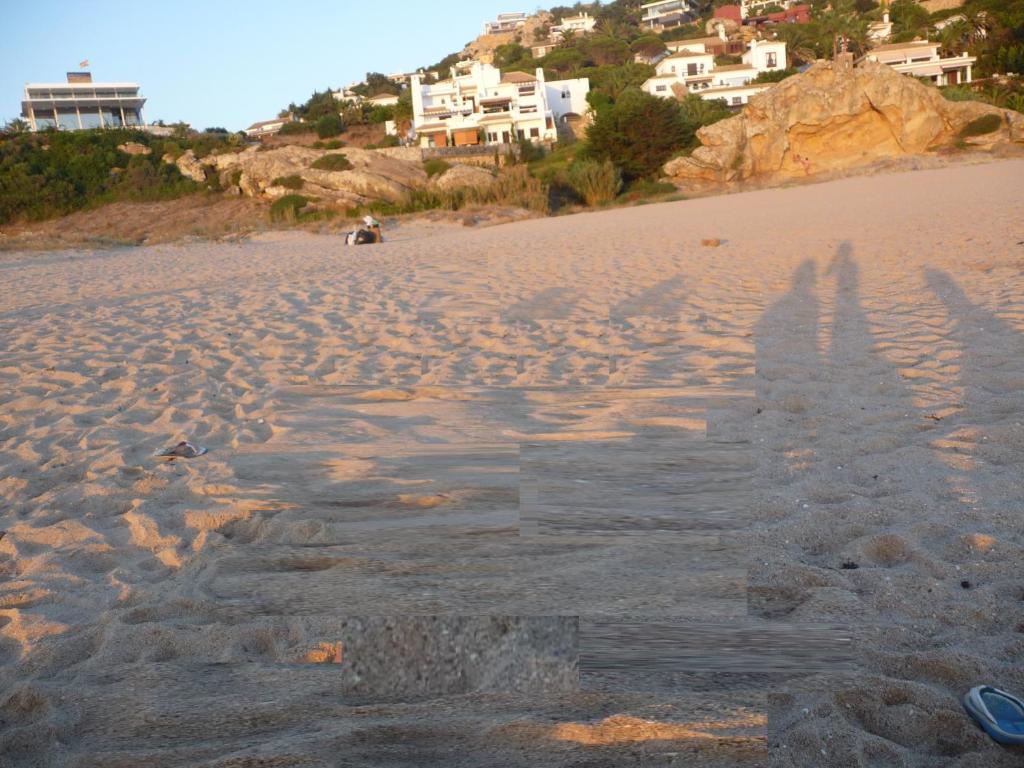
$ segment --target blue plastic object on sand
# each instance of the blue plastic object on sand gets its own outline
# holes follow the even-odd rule
[[[990,736],[994,740],[1001,744],[1016,745],[1024,745],[1024,701],[1006,692],[991,686],[983,685],[972,688],[963,698],[963,705],[967,711]]]

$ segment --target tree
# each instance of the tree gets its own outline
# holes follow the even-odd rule
[[[394,118],[396,122],[411,121],[413,117],[412,92],[410,89],[405,89],[399,96],[398,102],[394,108]]]
[[[596,160],[609,160],[622,171],[627,180],[656,176],[664,163],[675,152],[685,146],[687,139],[687,129],[678,105],[675,101],[652,96],[639,90],[628,90],[611,107],[599,112],[587,132],[587,154]]]
[[[606,36],[599,36],[588,39],[586,46],[586,53],[589,59],[599,66],[604,65],[621,65],[631,58],[630,50],[627,44],[619,39]]]
[[[818,39],[817,44],[818,54],[832,58],[838,51],[837,47],[844,38],[847,42],[851,53],[862,54],[866,49],[868,20],[856,11],[851,0],[834,0],[829,10],[819,14],[815,24],[811,25],[811,30],[817,32]]]
[[[890,18],[893,24],[892,39],[896,42],[905,42],[918,37],[927,37],[930,27],[930,15],[925,9],[912,0],[894,0],[890,7]]]
[[[645,34],[633,41],[630,48],[634,53],[650,58],[658,55],[666,50],[665,42],[658,36],[653,34]]]
[[[559,48],[546,55],[541,63],[545,69],[549,69],[560,75],[565,75],[570,73],[582,66],[584,59],[583,55],[577,48]]]
[[[731,117],[735,114],[730,109],[724,99],[707,100],[696,94],[687,94],[679,104],[679,110],[683,120],[685,131],[685,146],[689,148],[695,147],[699,143],[696,138],[696,133],[700,128]]]
[[[6,123],[3,129],[3,133],[9,135],[15,135],[29,132],[30,126],[28,122],[20,118],[14,118]]]
[[[518,43],[508,43],[497,47],[494,52],[493,66],[503,69],[520,65],[525,60],[529,61],[532,58],[529,50]]]
[[[335,137],[344,131],[344,125],[340,116],[336,111],[319,118],[316,122],[316,130],[318,137],[322,139]]]

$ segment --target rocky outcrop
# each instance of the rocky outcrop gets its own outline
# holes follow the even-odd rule
[[[281,195],[283,188],[273,186],[276,178],[298,175],[303,179],[302,194],[316,196],[341,205],[352,206],[378,201],[401,202],[412,190],[426,186],[427,177],[419,161],[411,162],[382,152],[352,148],[326,151],[290,145],[262,152],[259,148],[251,148],[239,153],[223,154],[203,159],[217,170],[224,185],[237,185],[244,195],[273,197]],[[343,153],[353,167],[344,171],[330,171],[313,168],[313,163],[323,155]]]
[[[175,159],[170,155],[164,155],[162,159],[164,163],[174,163],[182,175],[198,183],[204,183],[206,180],[206,173],[202,163],[196,158],[193,150],[189,149]]]
[[[702,144],[691,156],[673,159],[663,168],[666,175],[678,183],[718,183],[750,180],[771,182],[869,167],[904,156],[928,154],[956,142],[962,129],[976,119],[992,113],[1000,117],[997,130],[966,141],[985,147],[1024,141],[1024,115],[977,102],[950,102],[937,90],[881,64],[869,62],[857,68],[822,61],[804,73],[787,79],[759,95],[738,115],[698,130],[697,135]]]
[[[453,166],[431,181],[431,185],[441,190],[449,190],[461,188],[483,189],[491,186],[495,180],[494,174],[483,168],[475,166],[458,164]]]
[[[128,141],[118,146],[117,149],[129,155],[148,155],[152,153],[152,150],[147,146],[138,142]]]

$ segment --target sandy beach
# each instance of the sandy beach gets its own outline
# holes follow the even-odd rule
[[[403,225],[380,247],[344,248],[342,237],[273,232],[233,242],[0,255],[0,766],[481,766],[1021,766],[1024,751],[997,746],[965,715],[958,698],[976,683],[1024,691],[1024,161],[1009,160],[480,227]],[[210,450],[201,457],[169,461],[154,454],[184,439]]]

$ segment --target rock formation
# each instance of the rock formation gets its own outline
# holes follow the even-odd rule
[[[957,142],[961,129],[978,118],[992,113],[1001,117],[998,129],[966,141],[983,146],[1024,142],[1024,115],[977,102],[954,102],[946,100],[938,90],[879,63],[868,62],[856,69],[821,61],[806,72],[787,79],[755,97],[740,114],[698,130],[697,137],[703,144],[688,157],[673,158],[663,169],[669,178],[684,185],[740,181],[777,182],[793,178],[848,171],[905,156],[925,154]]]
[[[201,162],[196,157],[193,150],[189,149],[183,153],[176,159],[168,154],[162,157],[163,162],[175,164],[182,175],[198,183],[204,183],[206,180],[206,173]]]
[[[302,194],[311,195],[342,205],[353,206],[375,201],[400,202],[411,190],[426,186],[427,177],[419,159],[419,149],[408,154],[409,160],[392,156],[386,152],[350,148],[328,151],[290,145],[267,151],[251,148],[239,153],[221,154],[203,159],[220,175],[221,182],[227,186],[236,184],[246,196],[277,197],[295,191],[272,184],[279,177],[300,176],[303,180]],[[342,171],[321,170],[311,167],[322,155],[343,153],[352,165],[353,169]]]
[[[482,168],[476,166],[456,164],[431,181],[432,186],[442,190],[450,190],[460,188],[471,188],[476,189],[490,187],[495,181],[494,174]]]
[[[147,146],[138,142],[128,141],[118,146],[117,149],[129,155],[148,155],[153,151]]]

